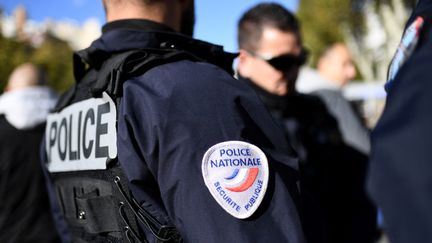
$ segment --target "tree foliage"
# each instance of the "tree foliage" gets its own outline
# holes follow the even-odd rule
[[[305,0],[301,0],[298,15],[302,24],[305,45],[310,49],[312,56],[311,65],[315,66],[317,56],[330,44],[340,41],[346,42],[353,55],[359,71],[359,78],[363,77],[368,80],[385,80],[388,64],[392,57],[397,46],[407,18],[408,18],[410,10],[414,7],[417,0]]]
[[[410,9],[413,9],[415,5],[418,0],[405,0],[403,1],[406,7]],[[375,3],[377,7],[384,5],[390,5],[392,2],[392,0],[375,0]]]
[[[62,41],[48,35],[46,41],[38,48],[34,50],[32,57],[33,62],[39,65],[44,68],[47,74],[48,85],[57,90],[61,92],[64,91],[72,85],[74,81],[73,76],[72,54],[72,50],[66,42]]]
[[[2,91],[6,84],[8,77],[14,68],[18,65],[30,59],[32,49],[29,45],[10,39],[5,38],[0,35],[0,88]]]
[[[305,46],[310,49],[312,56],[312,63],[314,63],[317,56],[320,53],[330,44],[336,42],[344,40],[344,34],[342,28],[344,23],[354,29],[361,30],[363,21],[361,11],[360,13],[361,5],[360,1],[348,0],[327,0],[323,1],[313,0],[301,0],[298,13],[298,16],[301,22]]]
[[[41,66],[47,72],[48,85],[50,86],[59,92],[63,92],[73,84],[72,59],[72,51],[66,42],[59,40],[48,35],[46,39],[41,46],[35,48],[26,42],[22,42],[14,39],[9,39],[0,35],[0,92],[4,88],[11,73],[16,66],[26,62],[32,62]]]

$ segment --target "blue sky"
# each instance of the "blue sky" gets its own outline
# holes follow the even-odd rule
[[[242,13],[252,6],[260,2],[265,2],[262,0],[195,0],[196,4],[196,15],[197,19],[195,27],[195,37],[204,40],[225,46],[225,50],[230,51],[236,51],[237,47],[236,40],[236,24]],[[41,21],[47,18],[55,20],[71,19],[80,22],[88,18],[93,17],[99,18],[102,24],[104,21],[103,10],[101,0],[5,0],[1,0],[0,5],[9,16],[19,4],[24,5],[28,11],[29,18],[37,21]],[[299,0],[273,0],[280,3],[291,10],[296,10]]]

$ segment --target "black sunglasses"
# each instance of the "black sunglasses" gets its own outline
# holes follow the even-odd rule
[[[274,57],[266,57],[256,53],[247,51],[249,54],[257,58],[267,62],[269,64],[276,69],[281,71],[285,71],[289,70],[294,67],[299,67],[307,62],[308,54],[309,54],[307,50],[303,48],[300,54],[298,55],[289,54],[285,54]]]

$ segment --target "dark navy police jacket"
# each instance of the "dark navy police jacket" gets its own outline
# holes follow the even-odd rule
[[[297,160],[289,154],[290,148],[281,132],[255,94],[247,85],[234,79],[229,73],[214,65],[204,62],[197,62],[183,60],[158,66],[137,77],[126,81],[123,86],[123,96],[119,105],[117,150],[120,163],[128,179],[133,196],[142,206],[161,222],[174,225],[181,235],[185,242],[304,242],[297,207],[298,193],[296,184],[298,179]],[[223,209],[212,196],[205,184],[201,168],[204,154],[212,146],[219,143],[232,140],[242,141],[256,145],[264,152],[268,160],[269,168],[268,187],[262,202],[255,213],[246,219],[239,219],[232,216]],[[112,53],[142,48],[158,48],[160,44],[155,37],[154,32],[167,32],[173,35],[178,35],[166,27],[152,22],[141,20],[123,20],[105,25],[102,37],[94,42],[92,46]],[[149,233],[147,239],[151,241],[155,240]]]
[[[432,100],[431,96],[432,86],[431,72],[432,68],[432,25],[431,21],[432,11],[432,0],[420,0],[407,24],[407,27],[416,21],[420,15],[424,20],[423,26],[418,31],[418,42],[411,53],[406,54],[406,61],[402,64],[393,80],[388,81],[387,88],[388,93],[386,107],[372,135],[372,145],[368,188],[373,199],[383,211],[385,224],[385,229],[389,236],[391,242],[402,243],[432,242],[432,149],[430,140],[432,136]],[[407,43],[412,42],[409,38]]]

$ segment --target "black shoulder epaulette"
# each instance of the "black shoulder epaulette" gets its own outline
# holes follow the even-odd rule
[[[184,60],[200,61],[201,59],[194,55],[185,51],[173,49],[141,49],[112,54],[106,52],[98,49],[90,48],[74,53],[74,75],[76,80],[76,84],[64,94],[53,111],[59,111],[73,102],[92,97],[100,97],[103,92],[107,92],[116,102],[122,97],[122,86],[125,81],[131,78],[139,76],[152,68],[164,64]],[[78,92],[79,88],[85,88],[87,92]],[[77,93],[80,93],[83,97],[77,97]]]

